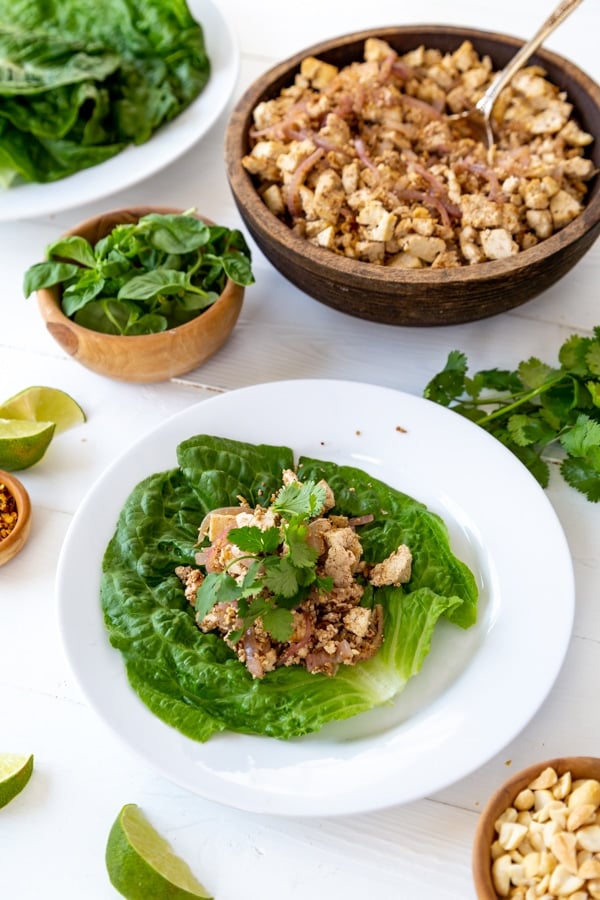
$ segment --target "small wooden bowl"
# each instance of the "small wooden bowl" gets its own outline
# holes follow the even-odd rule
[[[344,36],[309,47],[266,72],[245,92],[232,113],[226,133],[226,162],[230,188],[244,222],[263,253],[285,277],[304,292],[331,307],[360,318],[394,325],[431,326],[460,323],[485,318],[518,306],[549,288],[572,268],[594,242],[600,231],[600,178],[594,177],[584,212],[562,230],[532,248],[505,259],[460,268],[411,270],[379,266],[347,258],[313,245],[294,233],[265,206],[241,160],[250,150],[249,136],[253,110],[259,103],[279,95],[282,88],[291,85],[303,59],[312,55],[340,67],[362,58],[365,39],[372,37],[382,38],[401,54],[422,45],[452,52],[465,40],[470,40],[480,55],[489,55],[496,70],[504,66],[523,43],[514,37],[459,27],[422,25],[373,29]],[[595,164],[600,169],[600,87],[573,64],[552,52],[541,50],[531,59],[544,67],[550,79],[568,93],[581,126],[596,138],[591,154]]]
[[[494,823],[505,810],[512,805],[515,797],[544,770],[549,767],[554,768],[559,777],[569,770],[574,780],[590,778],[600,780],[600,757],[572,756],[551,759],[534,764],[516,773],[503,784],[490,798],[480,816],[474,837],[472,857],[472,872],[478,900],[499,900],[493,884],[491,869],[491,845],[495,839]]]
[[[180,326],[155,334],[128,336],[104,334],[78,325],[63,313],[60,303],[60,292],[58,288],[41,289],[37,293],[38,306],[50,334],[65,351],[84,366],[100,374],[122,381],[144,383],[164,381],[185,373],[199,366],[220,349],[229,337],[237,321],[243,302],[244,288],[229,279],[222,294],[216,302],[194,319]],[[134,223],[148,213],[181,213],[179,209],[156,207],[135,207],[106,212],[83,222],[65,233],[83,236],[93,245],[112,230],[117,224]],[[213,224],[209,219],[202,219],[208,224]]]
[[[0,567],[10,561],[24,546],[29,536],[31,527],[31,502],[27,491],[19,480],[4,470],[0,470],[0,483],[4,484],[16,501],[17,513],[17,523],[7,537],[0,541]]]

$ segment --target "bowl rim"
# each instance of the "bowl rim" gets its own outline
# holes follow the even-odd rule
[[[222,292],[214,303],[189,321],[163,331],[139,335],[108,334],[80,325],[64,313],[61,306],[58,286],[37,289],[36,294],[42,318],[47,319],[46,308],[52,311],[53,322],[65,324],[73,334],[92,335],[105,342],[107,347],[112,344],[123,345],[123,341],[133,351],[142,344],[147,349],[151,341],[162,343],[167,336],[179,336],[196,331],[201,323],[206,324],[219,316],[223,307],[230,305],[232,301],[241,302],[245,289],[228,278]],[[138,220],[148,213],[169,214],[182,214],[187,211],[177,207],[165,206],[141,205],[137,206],[112,208],[81,221],[62,233],[61,237],[78,235],[93,223],[111,217],[128,216]],[[207,225],[215,225],[213,220],[195,211],[191,213]]]
[[[491,872],[491,847],[494,837],[494,823],[499,815],[511,805],[520,790],[547,768],[554,768],[559,776],[570,770],[575,779],[586,777],[600,779],[600,757],[577,755],[550,758],[529,765],[517,771],[496,788],[486,802],[479,816],[473,837],[471,867],[476,894],[479,900],[497,900],[498,896],[493,887]],[[593,768],[597,774],[591,774]],[[591,772],[583,776],[582,772]]]
[[[0,566],[5,564],[21,550],[28,538],[31,525],[32,510],[30,496],[23,483],[15,476],[7,471],[0,469],[0,483],[3,483],[15,500],[17,508],[17,521],[13,529],[0,543]]]
[[[294,256],[294,264],[310,273],[318,265],[349,282],[381,287],[399,284],[411,285],[438,284],[447,282],[468,287],[470,283],[491,281],[526,270],[533,263],[543,262],[556,252],[570,246],[595,229],[600,230],[600,187],[596,187],[582,211],[572,222],[539,243],[508,258],[449,269],[426,269],[414,270],[375,265],[352,259],[315,245],[297,235],[269,209],[259,195],[251,176],[244,168],[241,161],[247,150],[244,146],[247,134],[247,125],[253,110],[270,85],[290,73],[287,84],[292,82],[294,72],[305,57],[323,55],[370,37],[386,38],[396,35],[422,34],[425,42],[428,35],[468,39],[475,42],[479,39],[508,45],[516,51],[525,42],[519,38],[505,33],[458,26],[418,24],[402,26],[387,26],[356,31],[312,44],[268,69],[251,84],[236,103],[226,128],[225,142],[227,173],[231,189],[255,228],[262,232],[268,227],[270,236]],[[585,72],[565,57],[541,47],[533,57],[574,75],[582,85],[596,107],[600,110],[600,86]],[[594,183],[600,179],[600,173],[596,173]],[[594,140],[600,144],[600,132]]]

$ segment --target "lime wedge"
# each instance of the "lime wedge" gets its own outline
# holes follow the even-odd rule
[[[32,386],[21,391],[0,405],[0,418],[23,420],[33,422],[55,423],[57,434],[86,421],[86,416],[79,404],[69,395],[63,391],[52,387]]]
[[[14,471],[27,468],[35,464],[43,457],[51,441],[55,431],[55,423],[50,421],[34,422],[0,418],[0,469],[7,471]]]
[[[0,808],[6,805],[23,790],[30,778],[33,770],[33,755],[23,755],[8,753],[0,753]]]
[[[121,810],[109,833],[105,856],[107,869],[111,883],[128,900],[194,900],[211,897],[204,887],[197,881],[187,864],[175,854],[163,837],[155,830],[139,807],[134,804],[127,804]]]

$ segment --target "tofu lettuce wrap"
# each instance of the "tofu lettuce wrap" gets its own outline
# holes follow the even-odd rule
[[[357,468],[305,457],[295,460],[293,449],[281,446],[255,445],[209,435],[196,435],[177,446],[177,467],[143,479],[128,496],[103,559],[101,602],[110,642],[122,655],[131,687],[154,714],[192,739],[203,741],[224,730],[288,739],[318,731],[327,723],[348,718],[392,701],[424,664],[436,625],[442,618],[465,630],[476,622],[478,593],[474,574],[451,550],[446,523],[425,505]],[[281,493],[283,472],[294,473],[292,480],[308,488],[325,483],[335,501],[328,514],[345,527],[358,523],[361,559],[356,578],[362,584],[357,608],[381,611],[382,635],[375,652],[353,664],[324,668],[292,665],[284,644],[291,636],[277,632],[285,616],[298,615],[293,602],[320,592],[323,604],[331,583],[312,575],[296,596],[266,597],[280,602],[272,618],[282,652],[279,663],[257,677],[218,630],[202,630],[194,606],[177,571],[202,568],[199,529],[211,511],[243,505],[251,509],[269,506]],[[387,584],[367,577],[400,547],[410,547],[410,573],[400,584]],[[240,576],[240,606],[250,618],[254,601],[265,603],[265,590],[258,596],[255,587],[262,562],[252,558],[253,590],[248,587],[251,578]],[[305,525],[295,516],[281,528],[295,523],[294,538],[297,543]],[[252,528],[232,533],[250,540]]]

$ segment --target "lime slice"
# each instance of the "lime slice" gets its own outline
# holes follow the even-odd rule
[[[0,753],[0,808],[7,804],[23,790],[30,778],[33,770],[33,755],[23,755],[8,753]]]
[[[0,468],[9,471],[14,471],[27,468],[35,464],[43,457],[51,441],[55,431],[55,423],[50,421],[36,422],[0,418]]]
[[[63,391],[52,387],[32,386],[21,391],[0,405],[0,418],[23,420],[34,422],[53,422],[56,426],[56,434],[86,421],[85,414],[77,402],[69,395]]]
[[[128,900],[194,900],[198,898],[212,897],[196,879],[186,863],[174,854],[172,849],[162,836],[158,834],[137,805],[128,803],[121,810],[109,833],[105,856],[107,869],[112,885]]]

